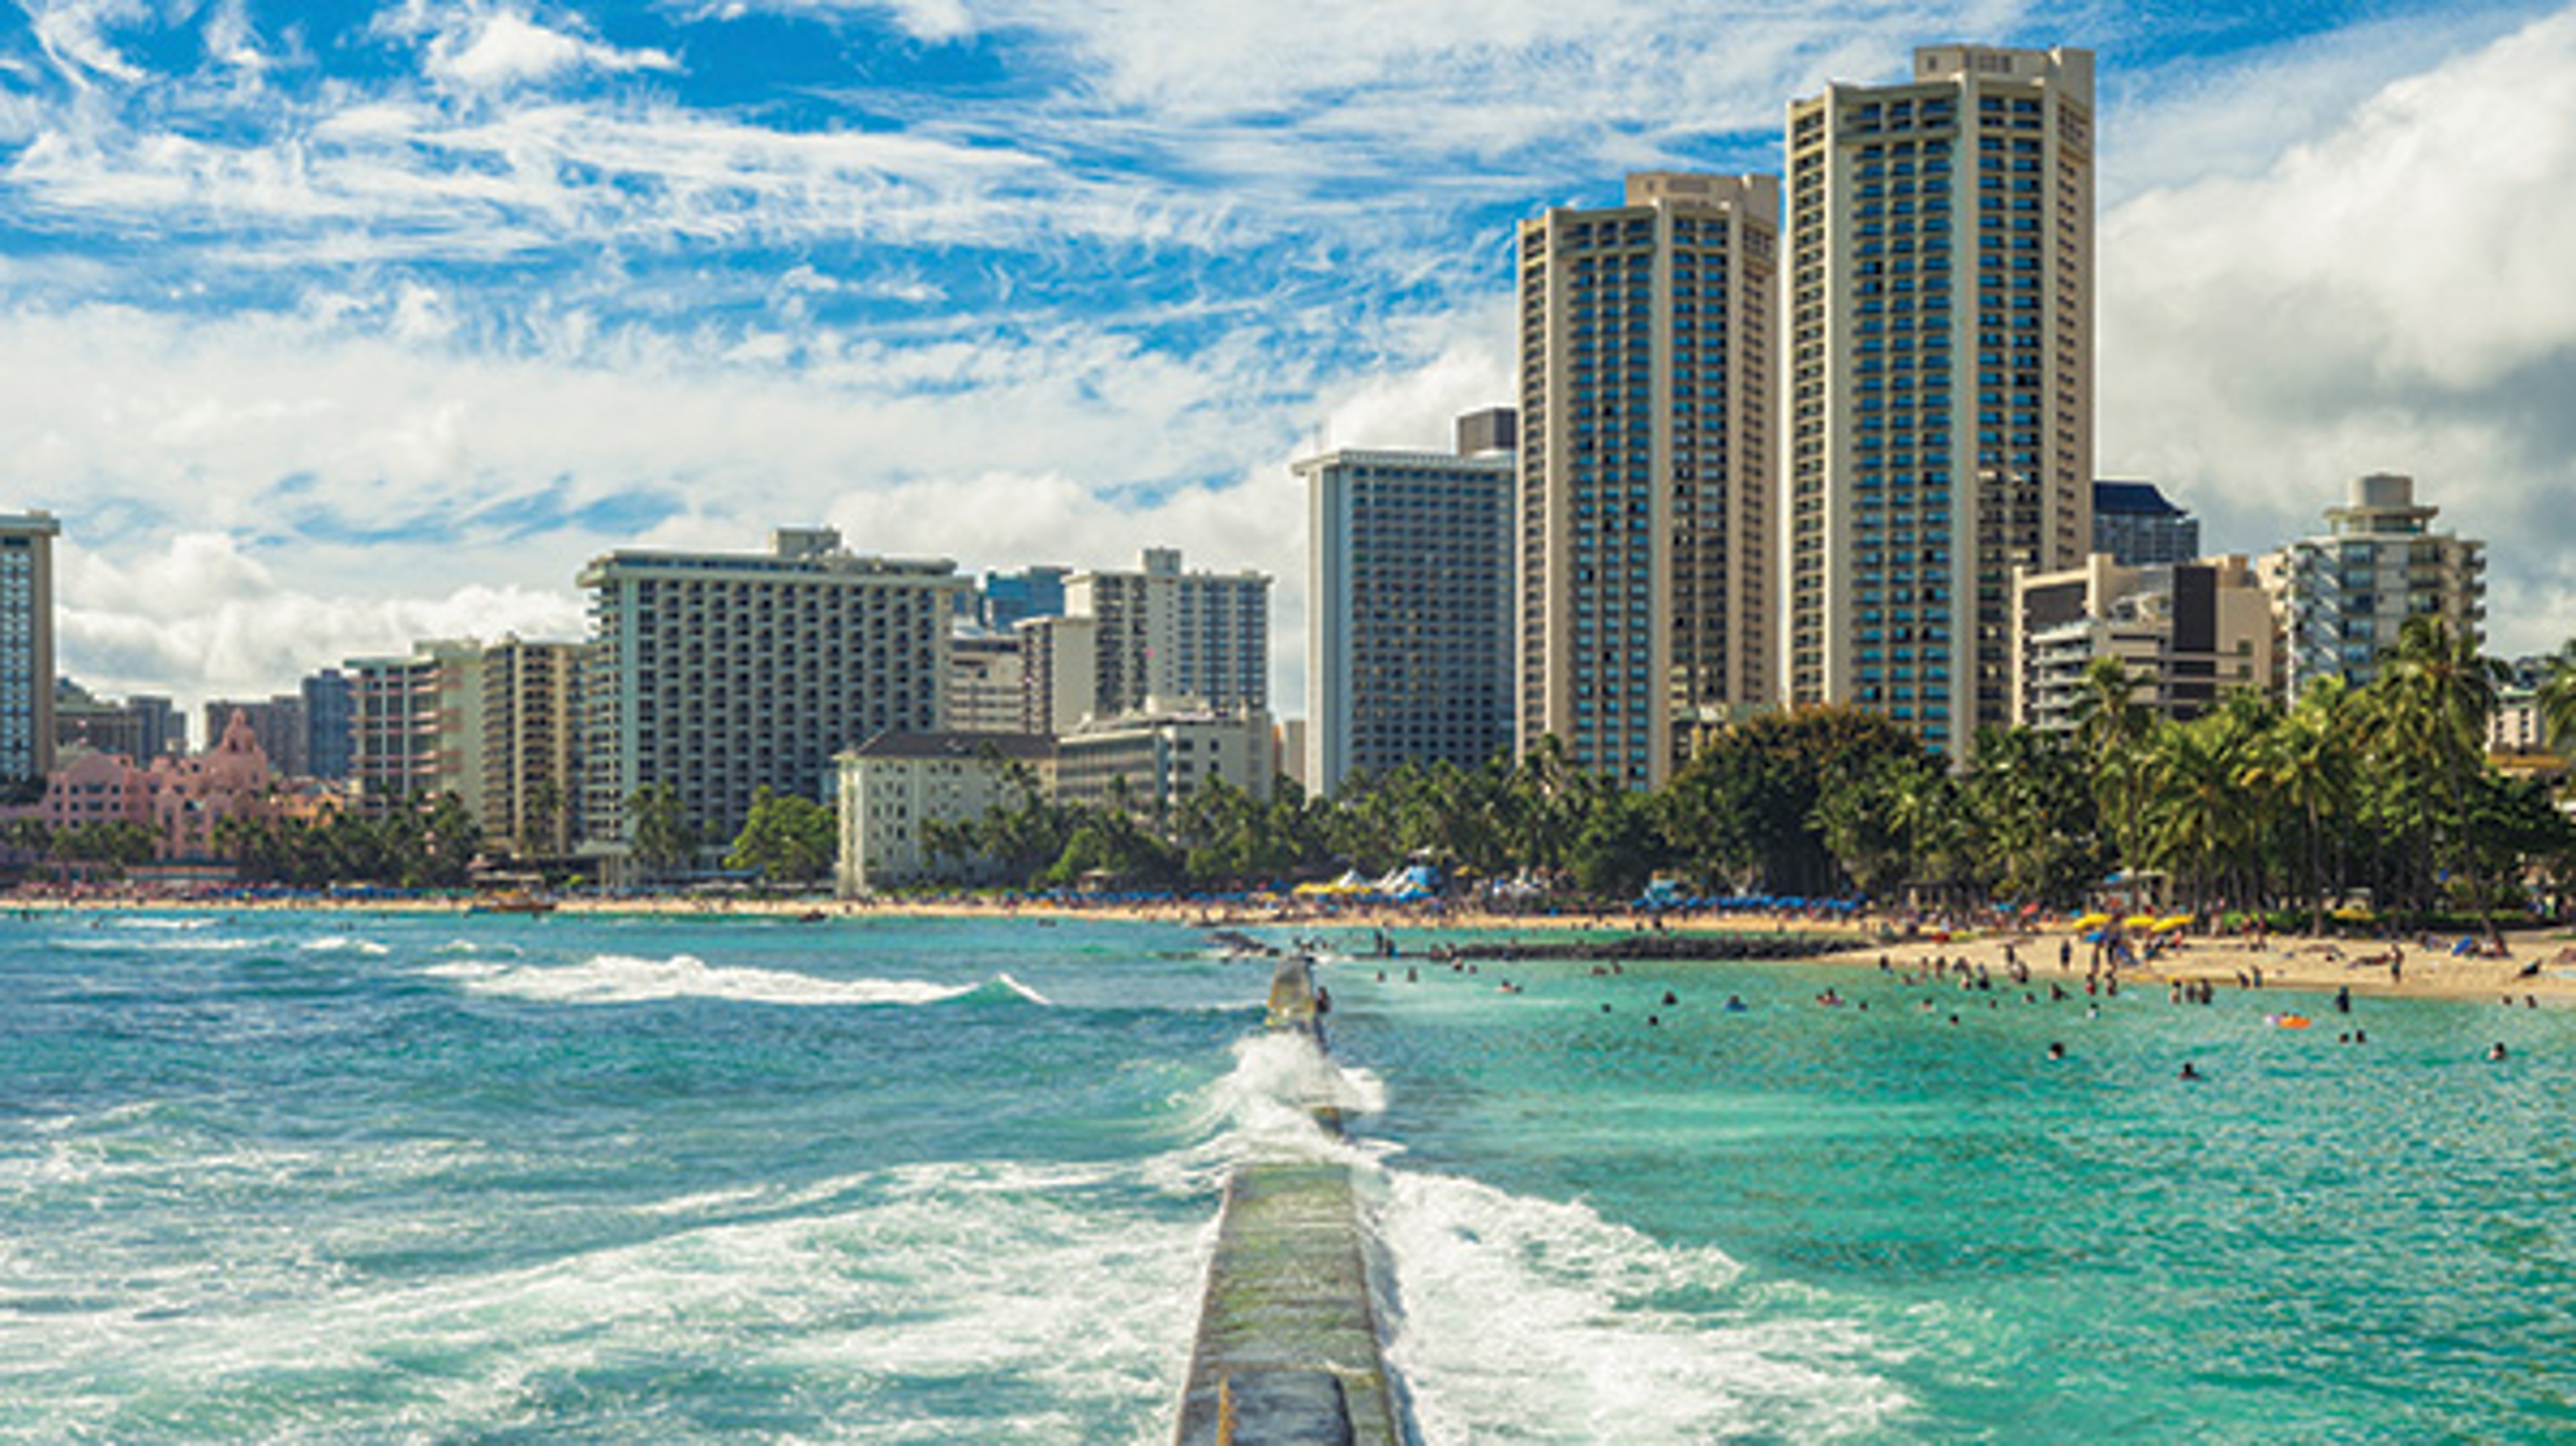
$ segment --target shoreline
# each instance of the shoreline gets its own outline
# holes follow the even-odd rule
[[[1285,930],[1297,934],[1386,934],[1416,963],[1456,936],[1607,939],[1639,935],[1733,934],[1848,938],[1846,947],[1736,963],[1821,965],[1922,974],[1937,960],[2006,981],[2015,959],[2027,970],[2029,985],[2083,983],[2092,950],[2063,922],[1973,933],[1889,936],[1873,922],[1760,913],[1647,917],[1601,913],[1533,915],[1447,909],[1435,914],[1394,906],[1316,913],[1176,901],[1098,903],[937,899],[888,901],[643,898],[558,900],[548,912],[579,918],[768,919],[822,924],[869,919],[1094,920],[1218,930]],[[2298,935],[2177,937],[2156,957],[2115,972],[2124,989],[2159,989],[2198,983],[2225,990],[2326,994],[2348,987],[2356,996],[2496,1001],[2549,1007],[2576,1005],[2576,932],[2539,927],[2507,936],[2507,957],[2458,957],[2417,940],[2397,942]],[[90,895],[9,897],[0,909],[28,914],[167,910],[254,913],[473,914],[541,920],[543,913],[514,913],[464,898],[234,899],[105,892]],[[2395,976],[2385,962],[2392,947],[2399,951]],[[2060,944],[2068,945],[2069,967],[2059,966]],[[1353,951],[1354,964],[1377,956]]]

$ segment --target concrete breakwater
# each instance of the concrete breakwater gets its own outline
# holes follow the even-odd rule
[[[1711,960],[1791,960],[1817,957],[1869,947],[1871,942],[1849,934],[1765,934],[1678,930],[1667,932],[1646,931],[1539,940],[1465,938],[1437,947],[1426,956],[1437,961],[1555,961],[1592,962]]]
[[[1237,1166],[1229,1181],[1203,1297],[1192,1361],[1175,1437],[1180,1446],[1328,1446],[1399,1446],[1402,1406],[1384,1363],[1369,1267],[1369,1247],[1346,1164],[1316,1160],[1249,1160]],[[1273,975],[1268,1026],[1321,1051],[1326,1003],[1305,958],[1287,958]],[[1319,1121],[1338,1130],[1336,1112],[1317,1109]]]

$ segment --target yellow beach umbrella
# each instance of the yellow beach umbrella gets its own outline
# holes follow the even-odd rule
[[[2151,929],[2157,924],[2156,916],[2140,914],[2131,916],[2121,921],[2124,928],[2135,929]]]
[[[2074,919],[2070,925],[2074,930],[2083,931],[2100,927],[2111,922],[2112,918],[2108,913],[2089,912]]]
[[[2170,916],[2157,921],[2153,927],[2158,932],[2173,932],[2187,927],[2192,921],[2191,916]]]

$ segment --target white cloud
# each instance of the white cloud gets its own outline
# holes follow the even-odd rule
[[[1005,143],[873,130],[781,131],[654,101],[562,100],[454,110],[398,98],[335,99],[307,117],[265,116],[239,140],[140,128],[80,110],[51,110],[29,123],[29,142],[2,173],[28,215],[112,233],[208,233],[184,259],[219,276],[235,268],[512,259],[544,253],[598,255],[600,246],[632,247],[646,261],[679,242],[742,244],[1044,245],[1056,240],[1201,246],[1213,243],[1227,208],[1213,199],[1150,195],[1134,184],[1083,176]]]
[[[219,0],[209,12],[203,31],[203,42],[208,57],[217,63],[254,76],[268,69],[274,62],[263,49],[246,10],[246,0]]]
[[[657,49],[624,50],[542,25],[521,10],[469,8],[422,18],[421,23],[430,33],[424,64],[429,75],[445,83],[478,91],[545,82],[576,72],[673,71],[679,67],[673,57]]]
[[[2576,561],[2563,545],[2576,470],[2576,291],[2563,259],[2576,226],[2576,83],[2576,9],[2387,85],[2256,177],[2213,179],[2148,191],[2105,216],[2102,255],[2103,467],[2107,474],[2159,476],[2208,515],[2210,543],[2257,548],[2315,529],[2350,477],[2376,469],[2412,473],[2447,524],[2490,542],[2495,642],[2509,651],[2535,650],[2576,630],[2564,602],[2576,589]]]
[[[66,553],[87,559],[66,574],[66,667],[120,687],[145,677],[184,695],[274,687],[346,653],[399,645],[401,628],[488,633],[542,616],[574,619],[571,579],[586,557],[618,545],[757,547],[772,525],[822,519],[840,523],[860,547],[953,556],[970,569],[1048,560],[1120,566],[1147,542],[1184,546],[1195,564],[1295,574],[1297,505],[1283,465],[1247,479],[1242,461],[1288,444],[1275,390],[1292,382],[1252,338],[1186,358],[1149,354],[1116,333],[1078,330],[914,348],[828,337],[805,374],[712,362],[695,346],[631,333],[605,339],[581,356],[503,360],[400,343],[381,324],[402,302],[337,295],[314,307],[319,320],[273,317],[194,324],[111,307],[0,320],[0,423],[22,442],[12,462],[13,505],[48,506],[66,517]]]
[[[110,26],[142,20],[151,13],[143,0],[40,0],[28,6],[33,32],[46,57],[66,80],[84,91],[99,78],[130,84],[144,80],[144,72],[125,58],[103,34]]]
[[[362,597],[322,594],[286,585],[228,534],[185,531],[156,552],[118,557],[89,549],[69,534],[61,542],[57,583],[60,666],[65,673],[107,693],[172,692],[192,717],[210,696],[261,696],[290,689],[297,677],[352,657],[406,652],[416,638],[471,636],[490,638],[512,631],[528,637],[579,637],[581,611],[569,595],[470,583],[435,594]]]
[[[883,16],[916,40],[938,44],[973,36],[978,26],[965,0],[713,0],[692,8],[697,19],[732,20],[755,14],[825,17],[838,15]]]
[[[55,231],[148,247],[0,260],[0,434],[12,437],[12,505],[52,505],[88,552],[76,638],[108,683],[229,691],[281,686],[309,667],[494,617],[571,616],[573,570],[611,545],[754,547],[773,524],[831,520],[862,547],[952,556],[968,567],[1126,564],[1143,544],[1181,545],[1194,565],[1273,572],[1282,708],[1301,698],[1303,507],[1286,461],[1314,445],[1445,447],[1454,413],[1510,397],[1509,209],[1607,196],[1621,164],[1770,163],[1781,100],[1834,79],[1887,79],[1914,37],[2008,34],[2029,23],[2013,0],[1968,0],[1928,14],[1873,0],[1807,15],[1589,0],[1270,8],[1115,0],[748,0],[716,12],[848,10],[930,42],[982,36],[1035,91],[961,98],[867,91],[867,127],[801,130],[581,80],[670,62],[660,50],[615,50],[555,7],[407,2],[380,25],[435,77],[272,79],[120,110],[97,95],[0,105],[0,134],[33,106],[5,180],[13,209]],[[2567,535],[2546,500],[2573,495],[2576,296],[2550,263],[2570,219],[2575,55],[2564,16],[2493,44],[2467,20],[2437,33],[2461,58],[2412,80],[2352,45],[2320,44],[2261,76],[2194,68],[2172,102],[2107,121],[2124,201],[2104,216],[2103,467],[2165,479],[2238,548],[2309,529],[2351,472],[2412,469],[2449,519],[2495,540],[2498,630],[2566,630],[2576,568],[2525,540]],[[119,4],[53,7],[52,62],[113,93]],[[274,308],[206,318],[90,303],[165,275],[173,295],[256,275]],[[2265,160],[2231,151],[2217,180],[2179,160],[2210,136],[2186,101],[2256,93]],[[237,632],[165,619],[154,599],[203,580]],[[226,1],[206,12],[209,55],[260,46]],[[171,126],[194,103],[226,124]],[[349,643],[334,617],[385,633]]]
[[[2104,110],[2102,197],[2106,205],[2120,205],[2144,191],[2229,177],[2250,179],[2268,172],[2286,152],[2338,128],[2352,112],[2386,87],[2424,70],[2429,62],[2479,49],[2526,23],[2532,6],[2519,0],[2497,5],[2490,0],[2348,25],[2246,53],[2180,60],[2144,71],[2106,65],[2100,80]]]

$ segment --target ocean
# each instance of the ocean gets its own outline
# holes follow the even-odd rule
[[[1349,1158],[1390,1266],[1390,1351],[1425,1442],[2539,1442],[2576,1438],[2576,1026],[2560,1011],[2364,998],[2347,1018],[2319,998],[2225,992],[2205,1008],[2138,991],[2100,1000],[1928,986],[1828,965],[1439,966],[1328,958],[1335,1090],[1354,1111],[1346,1140],[1326,1139],[1295,1106],[1297,1063],[1260,1032],[1268,971],[1185,927],[1106,922],[700,919],[149,912],[0,921],[0,1441],[1145,1442],[1168,1440],[1225,1173],[1247,1151],[1310,1150]]]

